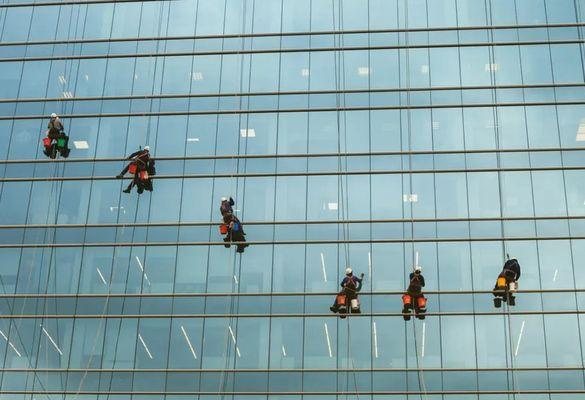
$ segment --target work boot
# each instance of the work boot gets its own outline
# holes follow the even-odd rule
[[[129,187],[125,189],[122,191],[125,193],[130,193],[131,192],[131,188]]]

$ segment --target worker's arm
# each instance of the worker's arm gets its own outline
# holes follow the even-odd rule
[[[137,151],[133,153],[127,157],[128,160],[132,159],[137,156],[137,155],[141,153],[141,151]]]
[[[235,204],[235,203],[232,197],[231,198],[230,196],[229,201],[230,206],[234,206]]]

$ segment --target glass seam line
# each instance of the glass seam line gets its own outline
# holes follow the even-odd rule
[[[278,297],[301,296],[332,296],[339,292],[223,292],[193,293],[177,292],[175,293],[113,293],[109,294],[103,293],[80,293],[76,294],[70,293],[28,293],[0,294],[0,298],[25,298],[29,297],[40,298],[89,298],[116,297],[120,298],[127,297],[139,297],[160,298],[173,297],[178,298],[201,297],[226,297],[230,296],[247,297]],[[516,293],[527,294],[556,293],[585,293],[585,289],[565,288],[567,289],[527,289],[515,291]],[[460,290],[456,291],[452,290],[435,291],[431,290],[424,293],[431,295],[463,295],[492,294],[493,290]],[[374,291],[361,295],[368,297],[386,295],[403,295],[405,291]]]
[[[382,93],[405,92],[405,88],[396,87],[392,88],[381,88],[330,90],[298,90],[282,91],[219,93],[199,93],[165,94],[131,95],[59,98],[10,98],[0,99],[0,104],[5,103],[51,102],[95,101],[110,100],[134,100],[157,99],[170,99],[222,97],[240,97],[302,95],[348,94],[377,93]],[[547,83],[537,84],[503,85],[480,85],[458,86],[422,87],[410,88],[411,92],[440,91],[483,90],[527,89],[584,87],[585,83],[581,82],[569,82],[567,83],[557,83],[551,84]]]
[[[204,160],[224,159],[229,160],[236,158],[266,159],[273,158],[312,158],[335,157],[360,157],[383,156],[418,155],[442,155],[465,154],[520,153],[528,153],[585,151],[585,147],[543,147],[541,148],[478,149],[456,150],[429,150],[395,151],[361,152],[333,153],[292,153],[270,154],[245,154],[223,155],[168,156],[155,157],[156,161]],[[114,157],[108,158],[97,158],[47,159],[0,159],[0,164],[45,163],[50,163],[95,162],[127,162],[127,158],[118,158]]]
[[[300,245],[307,244],[311,245],[320,244],[343,244],[347,243],[360,244],[409,243],[441,243],[472,242],[516,241],[543,241],[576,240],[585,240],[585,236],[519,236],[517,237],[483,237],[461,238],[427,238],[405,239],[370,239],[328,240],[294,240],[230,242],[234,245],[245,243],[251,245]],[[170,241],[168,242],[114,242],[64,243],[50,243],[4,244],[0,244],[0,249],[13,248],[71,248],[86,247],[90,248],[107,247],[159,247],[182,246],[224,246],[225,242],[186,242]]]
[[[411,221],[417,223],[454,222],[486,222],[509,221],[525,221],[542,220],[546,221],[553,220],[563,221],[568,220],[580,220],[585,219],[585,215],[580,215],[570,216],[565,215],[561,216],[520,216],[498,217],[465,217],[443,218],[389,219],[366,219],[344,220],[315,220],[247,221],[245,225],[311,225],[315,224],[319,225],[353,223],[363,224],[386,223],[403,223]],[[209,222],[202,221],[198,222],[149,222],[127,223],[93,223],[71,224],[24,224],[0,225],[0,229],[18,229],[66,228],[100,228],[123,227],[165,227],[214,226],[218,225],[218,222],[212,221]]]
[[[22,3],[8,3],[0,4],[0,8],[14,8],[29,7],[52,6],[77,5],[98,4],[130,3],[154,2],[159,1],[175,1],[173,0],[83,0],[75,1],[69,0],[71,1],[64,1],[60,2],[56,1],[48,2]]]
[[[151,179],[198,179],[221,178],[259,178],[279,176],[279,177],[316,176],[334,176],[345,175],[349,176],[368,175],[392,175],[415,174],[441,174],[464,173],[508,172],[532,172],[555,171],[578,171],[585,170],[585,166],[558,166],[556,167],[543,167],[493,168],[453,169],[430,170],[426,169],[416,170],[385,170],[363,171],[332,171],[298,172],[260,173],[220,174],[211,174],[159,175],[151,176]],[[83,177],[56,177],[0,178],[0,182],[40,182],[63,181],[92,181],[117,180],[116,176],[89,176]]]
[[[149,369],[139,368],[134,369],[122,368],[118,369],[106,368],[102,369],[98,368],[36,368],[35,372],[56,373],[80,372],[97,373],[162,373],[166,372],[173,373],[216,373],[224,371],[230,373],[251,373],[274,372],[278,373],[311,372],[342,372],[353,371],[354,368],[349,369],[345,368],[300,368],[296,369],[288,368],[264,368],[254,369],[250,368],[232,369],[220,369],[212,368],[208,369],[196,368],[183,368],[185,369],[171,368],[164,369],[158,368]],[[512,368],[499,367],[487,368],[435,368],[431,367],[427,368],[358,368],[354,369],[360,372],[414,372],[418,371],[437,372],[498,372],[510,370]],[[581,371],[584,367],[519,367],[513,369],[516,371]],[[31,369],[21,368],[2,368],[0,371],[9,373],[28,372],[32,371]]]
[[[356,46],[341,48],[328,47],[310,48],[257,49],[253,49],[241,51],[235,50],[188,52],[145,53],[97,54],[83,55],[44,57],[24,57],[0,58],[0,62],[53,61],[76,60],[104,59],[119,58],[141,58],[164,57],[223,55],[261,54],[327,52],[334,52],[382,50],[419,49],[442,48],[485,47],[522,46],[551,45],[574,44],[582,44],[583,40],[563,40],[496,42],[447,43],[425,44],[412,44],[407,46],[393,45],[367,46]]]
[[[219,395],[226,396],[266,396],[270,395],[274,396],[299,395],[323,396],[330,395],[356,395],[355,391],[259,391],[228,391],[224,392],[212,391],[100,391],[92,391],[94,390],[75,392],[77,391],[51,390],[46,391],[18,390],[0,390],[0,394],[33,394],[66,395],[70,394],[77,395],[124,395],[129,396],[134,395],[179,396],[191,396],[195,395],[208,396],[215,396]],[[415,395],[486,395],[509,394],[584,394],[585,390],[579,389],[548,390],[540,389],[532,390],[521,389],[513,391],[503,390],[459,390],[461,391],[453,390],[431,391],[422,392],[418,391],[359,391],[358,393],[364,395],[385,395],[392,396]]]
[[[79,118],[108,118],[131,117],[174,116],[203,115],[224,115],[247,114],[267,114],[321,112],[350,111],[404,110],[409,109],[413,110],[428,109],[484,108],[503,107],[518,107],[553,106],[584,105],[585,101],[581,100],[571,100],[567,101],[518,102],[503,103],[505,102],[489,103],[449,104],[415,105],[405,106],[348,106],[337,109],[336,107],[304,108],[276,109],[250,109],[228,110],[176,111],[170,111],[127,113],[108,113],[100,114],[96,113],[78,114],[71,114],[61,115],[62,119],[66,118],[70,119]],[[14,116],[0,116],[0,121],[5,120],[18,120],[47,119],[47,115],[16,115]]]
[[[145,37],[113,38],[104,38],[45,41],[15,42],[8,42],[0,43],[0,47],[7,46],[36,45],[71,44],[103,43],[137,41],[149,41],[162,40],[166,41],[181,40],[231,39],[247,38],[268,37],[307,36],[330,35],[382,34],[387,33],[451,31],[488,30],[528,29],[547,28],[561,28],[584,27],[585,23],[554,23],[550,24],[532,24],[510,25],[489,25],[467,26],[453,26],[422,28],[401,29],[397,28],[365,30],[346,30],[286,32],[273,32],[241,34],[230,34],[222,35],[218,34],[200,35],[167,36]],[[33,3],[35,7],[46,4],[47,3]],[[83,1],[77,1],[73,4],[83,4]],[[0,8],[5,8],[1,4]]]
[[[23,319],[135,319],[162,319],[167,318],[171,319],[184,318],[198,319],[253,318],[337,318],[340,316],[330,313],[276,313],[254,314],[222,313],[193,314],[171,313],[164,314],[54,314],[15,314],[11,315],[5,314],[0,315],[0,320]],[[549,310],[547,311],[523,311],[505,312],[504,315],[509,316],[561,315],[578,315],[585,314],[585,310]],[[504,313],[500,312],[427,312],[426,316],[436,317],[483,316],[501,317]],[[403,317],[403,313],[363,312],[360,314],[354,314],[350,318],[393,317]]]

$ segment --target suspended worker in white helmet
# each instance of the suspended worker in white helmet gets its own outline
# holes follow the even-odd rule
[[[353,274],[353,268],[347,267],[345,271],[345,276],[340,285],[342,289],[340,293],[337,295],[334,303],[330,308],[331,311],[335,313],[339,312],[344,319],[346,312],[356,313],[360,313],[358,297],[357,293],[361,290],[364,275],[362,272],[359,278]]]
[[[417,265],[414,270],[409,276],[409,284],[406,293],[402,296],[403,304],[403,309],[402,311],[404,320],[410,320],[411,310],[413,310],[417,318],[421,319],[425,318],[424,314],[426,311],[426,304],[427,300],[422,291],[422,289],[425,285],[425,280],[422,274],[422,270],[421,266]]]
[[[220,208],[220,212],[223,218],[225,223],[227,223],[230,216],[233,215],[233,207],[235,203],[232,197],[222,197],[221,199]]]
[[[150,146],[145,146],[144,148],[137,151],[128,156],[127,159],[132,161],[115,177],[121,179],[128,171],[133,175],[133,179],[125,190],[122,191],[125,193],[129,193],[135,184],[140,195],[144,190],[151,191],[154,189],[150,177],[156,174],[155,167],[155,160],[150,155]]]
[[[70,152],[68,145],[68,138],[65,134],[63,125],[56,113],[52,113],[48,124],[47,137],[43,139],[44,150],[44,154],[53,159],[56,157],[58,151],[62,157],[67,158]]]

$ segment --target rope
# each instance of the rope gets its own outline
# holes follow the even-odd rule
[[[95,355],[95,351],[102,328],[108,319],[105,318],[112,292],[112,284],[116,275],[116,271],[115,264],[117,248],[115,248],[113,253],[110,278],[108,284],[108,290],[105,299],[104,305],[100,314],[100,322],[94,338],[90,354],[86,367],[75,394],[74,400],[76,400],[82,390],[84,382],[87,376],[89,367]],[[113,365],[115,365],[122,323],[121,318],[118,325],[118,332],[115,345]],[[162,15],[163,3],[161,3],[159,9],[159,17],[158,34],[160,34],[162,27]],[[137,224],[138,213],[140,202],[140,196],[138,196],[134,217],[134,224]],[[150,137],[150,116],[149,119],[146,140],[147,144]],[[132,226],[131,242],[134,242],[136,226]],[[116,230],[116,238],[118,234],[123,235],[125,230],[125,225],[122,225],[121,231]],[[129,273],[132,254],[131,250],[128,257],[128,273]],[[108,385],[108,390],[111,390],[113,375],[111,373]],[[117,224],[120,220],[120,213],[121,207],[118,207]],[[152,96],[154,95],[155,81],[153,76]],[[153,102],[151,99],[150,106],[150,114],[152,114],[152,108]],[[123,301],[122,310],[126,307],[126,301]],[[143,271],[142,278],[142,282],[144,282],[145,273]],[[121,195],[120,193],[118,204],[121,204]],[[106,336],[106,330],[104,327],[104,341]],[[156,51],[158,52],[159,43],[157,41],[157,47]],[[128,280],[126,277],[126,285]]]
[[[411,106],[411,89],[410,74],[409,39],[409,33],[408,29],[409,23],[408,0],[404,0],[405,26],[406,30],[405,33],[406,75],[406,91],[407,103],[406,107],[408,131],[408,149],[409,153],[408,157],[409,181],[409,197],[408,201],[410,210],[410,233],[411,239],[414,239],[414,207],[410,197],[413,191],[412,158],[412,131],[411,127],[412,123]],[[418,351],[416,324],[415,322],[416,316],[413,311],[412,322],[414,338],[416,364],[418,371],[417,378],[418,376],[419,389],[421,390],[420,399],[427,398],[427,394],[426,385],[424,379],[424,372],[420,370],[419,349]],[[413,268],[413,272],[416,267],[416,250],[415,252],[414,241],[411,246],[411,255]]]
[[[341,105],[340,86],[342,87],[343,95],[343,105],[345,108],[345,63],[344,52],[337,50],[339,48],[344,49],[344,43],[343,28],[344,26],[342,1],[337,0],[337,10],[339,17],[339,21],[335,20],[335,0],[332,0],[332,7],[333,27],[335,30],[339,22],[339,38],[334,37],[334,60],[336,99],[336,112],[337,138],[339,185],[338,193],[339,195],[339,207],[341,210],[342,221],[346,221],[349,214],[349,206],[348,204],[349,198],[347,178],[344,186],[342,171],[347,171],[347,154],[342,158],[342,134],[343,136],[343,144],[345,153],[347,153],[347,117],[345,111],[343,115],[343,130],[340,114]],[[360,399],[354,360],[351,349],[351,319],[347,319],[347,361],[346,384],[346,399],[349,399],[349,383],[350,379],[349,375],[351,370],[355,387],[355,395],[358,400]],[[345,261],[347,266],[351,266],[350,254],[348,238],[349,236],[349,223],[341,223]],[[347,301],[348,313],[351,313],[351,303]]]
[[[239,309],[239,296],[231,296],[229,307],[229,311],[231,316],[228,321],[228,325],[225,338],[225,355],[224,368],[220,375],[220,381],[218,386],[217,399],[224,399],[227,383],[226,376],[230,361],[230,352],[232,348],[229,343],[230,337],[233,341],[233,352],[232,352],[234,368],[239,351],[237,344],[237,324],[238,320],[233,313],[234,308]],[[236,257],[237,251],[232,251],[233,257],[231,262],[232,266],[232,293],[240,291],[239,283],[241,280],[241,257]],[[235,172],[239,172],[240,164],[240,159],[232,158],[232,173],[230,177],[230,197],[235,189],[236,195],[239,187],[239,177],[234,178]],[[237,53],[240,57],[240,88],[239,93],[243,93],[244,81],[244,58],[242,54],[244,51],[245,43],[240,34],[241,50]],[[241,35],[245,29],[247,9],[248,1],[244,0],[242,6]],[[242,120],[240,116],[238,119],[238,130],[235,134],[238,156],[240,153],[240,141],[239,137],[242,129]],[[252,58],[250,57],[249,65],[248,84],[248,92],[250,89],[251,76],[252,66]],[[248,129],[248,124],[246,120],[246,135],[244,135],[247,151]],[[242,107],[242,96],[235,94],[235,98],[238,98],[240,110]],[[253,0],[252,7],[252,14],[254,13],[255,1]],[[236,278],[236,266],[238,266],[237,281]],[[227,8],[227,0],[224,4],[224,9]],[[242,211],[244,199],[242,196]],[[235,323],[234,329],[232,327],[235,318]],[[253,20],[252,22],[252,31],[253,29]],[[240,223],[240,230],[242,228]],[[230,240],[232,239],[230,234]]]
[[[55,226],[58,222],[58,207],[59,201],[62,191],[62,184],[56,184],[52,183],[51,186],[49,200],[47,207],[47,214],[46,221],[48,222],[51,215],[51,211],[54,210],[54,220]],[[21,350],[27,359],[28,367],[32,367],[31,357],[27,355],[26,347],[22,339],[17,323],[11,320],[9,323],[9,330],[6,336],[7,350],[9,345],[20,356],[22,355],[12,346],[10,341],[12,334],[12,326],[14,327],[15,333],[22,348]],[[51,277],[51,268],[53,256],[56,250],[49,250],[49,260],[45,288],[45,295],[48,294]],[[55,163],[51,176],[56,177],[65,175],[65,165],[61,173],[59,173],[60,165]],[[36,380],[43,391],[47,391],[36,371],[34,371],[33,388]],[[38,331],[39,337],[37,345],[36,360],[36,364],[38,367],[41,342],[41,331]],[[45,300],[43,304],[43,315],[48,314],[47,309],[49,300]],[[56,244],[56,235],[57,229],[53,228],[53,244]],[[13,314],[13,308],[7,299],[6,301],[8,310]],[[46,243],[49,229],[45,229],[43,242]],[[27,280],[27,285],[30,284],[32,276],[32,267]],[[21,308],[21,314],[26,306],[28,299],[25,299]],[[45,253],[41,253],[41,260],[40,265],[42,266]],[[65,60],[63,77],[65,76],[67,64]],[[71,25],[73,10],[71,10],[69,25]],[[67,40],[70,39],[71,30],[69,28]],[[40,282],[42,267],[39,270],[39,285]],[[46,363],[48,366],[48,352],[46,352]],[[0,276],[0,281],[4,289],[4,283]],[[36,248],[33,252],[33,260],[37,250]],[[58,338],[58,321],[56,321],[57,331]],[[29,195],[32,195],[32,184],[31,187]],[[61,108],[65,104],[61,102]],[[53,197],[55,197],[55,201],[53,204]],[[33,342],[36,332],[33,335]],[[28,35],[30,36],[30,27]],[[58,11],[60,16],[61,10]],[[48,398],[50,396],[44,395]],[[20,260],[22,261],[22,255]]]

